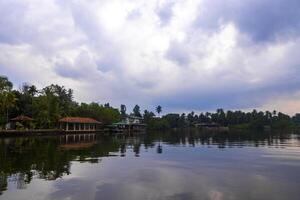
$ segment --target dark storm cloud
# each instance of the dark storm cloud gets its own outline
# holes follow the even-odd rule
[[[299,91],[300,79],[298,78],[300,73],[300,66],[298,69],[293,71],[288,75],[284,77],[280,80],[276,80],[276,82],[253,85],[246,84],[245,82],[219,82],[216,78],[214,85],[218,85],[218,87],[210,87],[204,88],[199,85],[199,87],[185,88],[187,89],[167,96],[162,96],[155,102],[164,106],[165,107],[170,107],[176,110],[184,109],[185,110],[201,110],[205,111],[209,110],[213,110],[217,108],[233,109],[248,108],[255,108],[263,106],[265,102],[273,99],[274,100],[283,96],[288,96],[293,93]]]
[[[231,0],[226,0],[222,1],[216,0],[209,0],[200,6],[199,15],[194,25],[207,29],[216,29],[223,23],[233,22],[241,31],[251,36],[253,40],[259,42],[270,41],[287,37],[292,37],[299,34],[300,30],[300,11],[299,13],[300,4],[300,0],[248,0],[243,1]]]

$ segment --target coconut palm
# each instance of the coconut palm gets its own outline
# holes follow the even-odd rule
[[[10,92],[5,92],[1,94],[1,96],[0,107],[1,111],[6,113],[6,122],[8,122],[8,113],[9,109],[15,106],[16,100],[14,93]]]
[[[157,111],[158,115],[162,112],[162,108],[159,104],[156,108],[156,113]]]

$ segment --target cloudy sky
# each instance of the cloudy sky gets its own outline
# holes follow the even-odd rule
[[[167,111],[177,112],[182,111],[210,111],[220,107],[227,109],[276,109],[293,114],[300,111],[300,0],[143,0],[5,0],[0,0],[0,73],[9,77],[17,87],[23,82],[29,82],[40,87],[53,83],[61,84],[74,89],[76,100],[88,102],[94,101],[102,103],[109,102],[118,108],[121,103],[129,105],[138,104],[143,108],[153,109],[158,103]]]

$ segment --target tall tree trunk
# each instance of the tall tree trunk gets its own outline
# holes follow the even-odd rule
[[[8,108],[6,108],[6,123],[8,123]]]

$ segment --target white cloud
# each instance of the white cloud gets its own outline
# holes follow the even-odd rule
[[[116,106],[122,103],[130,105],[137,103],[146,107],[152,107],[156,104],[162,104],[167,110],[192,109],[202,110],[220,107],[239,109],[262,106],[269,103],[274,96],[281,98],[280,94],[291,95],[300,90],[298,78],[300,61],[295,52],[300,50],[299,33],[283,39],[264,42],[253,40],[253,30],[247,32],[241,21],[242,15],[229,15],[228,6],[223,6],[226,12],[216,12],[220,6],[217,1],[211,4],[206,0],[164,1],[131,1],[105,1],[55,1],[49,0],[41,2],[33,0],[23,1],[9,1],[1,0],[0,5],[0,73],[7,74],[17,85],[26,80],[41,87],[51,83],[62,84],[75,90],[75,98],[80,101],[89,101],[110,102]],[[231,1],[236,7],[241,8],[237,2]],[[213,21],[217,26],[206,26]],[[248,6],[241,6],[246,10]]]

